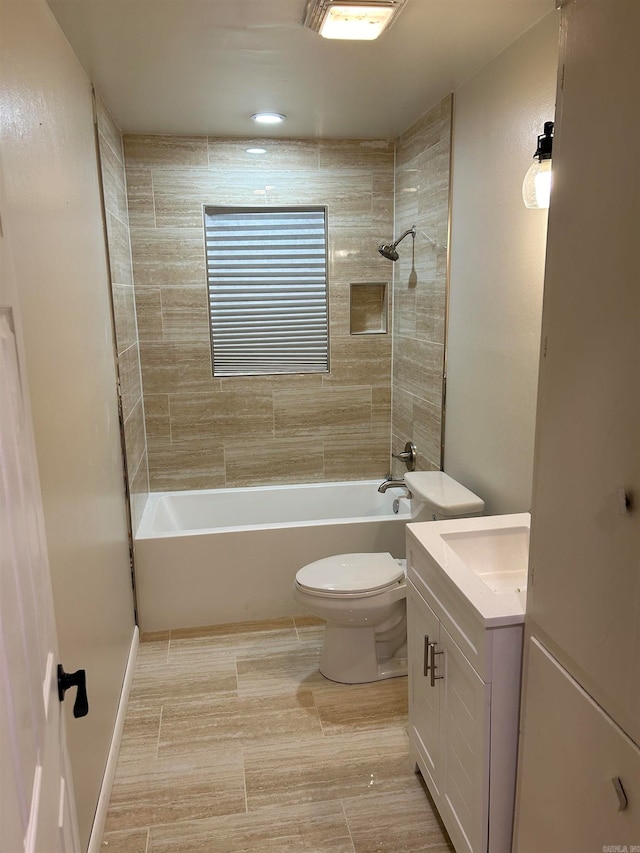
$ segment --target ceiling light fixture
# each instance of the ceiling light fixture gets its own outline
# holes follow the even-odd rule
[[[250,119],[262,124],[277,124],[282,122],[287,118],[284,114],[272,112],[259,112],[252,115]]]
[[[378,37],[389,25],[404,4],[406,0],[308,0],[305,14],[304,25],[319,33],[323,37],[331,39],[372,40]]]
[[[544,122],[544,131],[538,138],[537,148],[533,156],[534,161],[529,168],[523,181],[522,192],[524,204],[528,208],[549,208],[552,178],[552,151],[554,127],[554,122]]]

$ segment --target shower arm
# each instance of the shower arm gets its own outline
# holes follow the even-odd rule
[[[408,229],[392,244],[395,249],[401,241],[407,236],[411,234],[414,239],[416,235],[416,226],[412,226],[414,227]]]

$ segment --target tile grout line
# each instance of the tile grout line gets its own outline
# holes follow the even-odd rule
[[[149,848],[150,834],[150,827],[147,827],[146,840],[145,849],[145,853],[148,853]]]
[[[244,751],[244,747],[241,747],[242,770],[243,778],[243,782],[245,801],[245,813],[247,814],[249,813],[248,806],[248,800],[246,778],[246,769]]]
[[[356,849],[355,842],[352,835],[351,830],[345,808],[344,801],[341,797],[340,803],[345,820],[346,825],[352,845],[353,851],[355,853]]]
[[[159,750],[161,731],[163,718],[164,706],[163,702],[160,707],[160,716],[158,730],[158,735],[156,743],[156,753],[155,758],[159,760]]]

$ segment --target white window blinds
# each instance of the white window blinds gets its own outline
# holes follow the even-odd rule
[[[328,372],[328,322],[326,208],[322,207],[285,209],[281,208],[231,208],[206,206],[204,210],[210,323],[213,358],[213,375],[218,376]]]

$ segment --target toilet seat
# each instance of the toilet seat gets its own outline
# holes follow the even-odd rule
[[[341,597],[359,596],[374,594],[396,585],[405,579],[404,567],[388,553],[360,553],[358,554],[339,554],[310,563],[299,570],[296,576],[296,584],[308,594]]]

